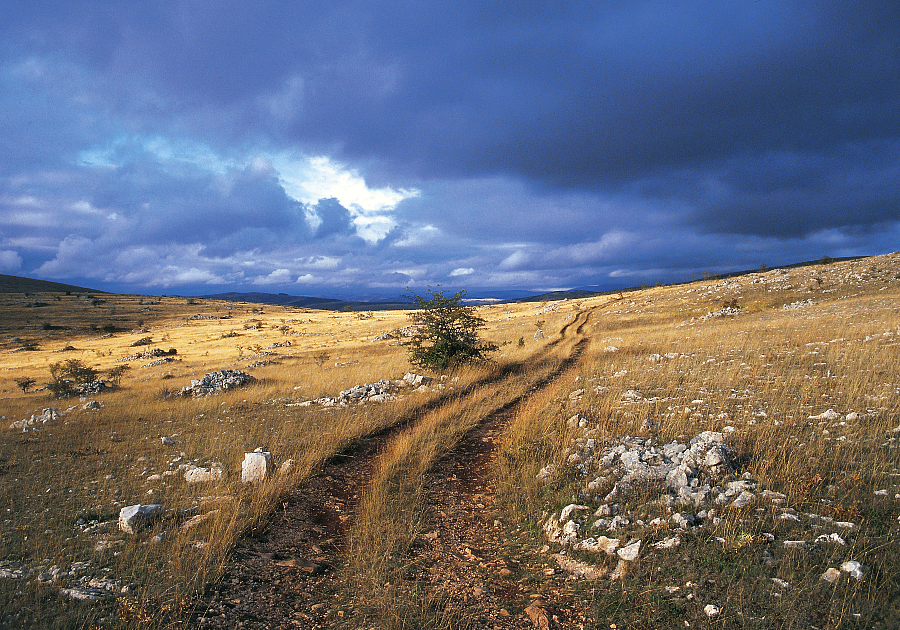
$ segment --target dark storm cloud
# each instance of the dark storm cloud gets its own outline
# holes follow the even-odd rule
[[[9,265],[52,247],[31,234],[55,235],[60,262],[140,243],[200,246],[195,278],[218,282],[241,277],[243,269],[217,271],[216,265],[254,251],[266,282],[324,278],[363,260],[372,278],[492,278],[497,282],[573,284],[598,274],[687,273],[694,248],[717,253],[693,257],[697,265],[740,266],[766,255],[799,257],[889,247],[900,223],[900,28],[900,4],[884,1],[857,3],[765,0],[741,3],[639,1],[633,2],[231,2],[112,3],[31,2],[9,11],[0,25],[0,203],[10,219],[0,227],[0,249]],[[369,188],[419,190],[394,207],[360,208],[328,189],[321,200],[301,194],[303,174],[277,172],[253,155],[326,155],[364,177]],[[184,138],[203,145],[221,164],[175,157],[150,147],[155,138]],[[308,270],[292,261],[318,258],[336,266]]]
[[[160,168],[156,162],[136,161],[104,172],[91,195],[91,204],[106,213],[114,213],[124,220],[133,222],[135,235],[140,234],[144,242],[206,243],[208,248],[221,248],[226,245],[231,248],[250,249],[271,239],[280,240],[289,234],[291,238],[306,240],[309,236],[302,204],[288,197],[272,174],[248,168],[219,175],[188,169],[178,172]]]
[[[340,204],[338,200],[334,198],[320,199],[312,209],[321,222],[315,231],[316,238],[323,238],[340,234],[347,235],[354,233],[354,228],[350,212]]]

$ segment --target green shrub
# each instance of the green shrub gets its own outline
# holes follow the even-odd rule
[[[429,288],[427,292],[431,299],[411,293],[408,296],[418,309],[408,315],[417,329],[410,341],[409,359],[412,364],[426,368],[445,369],[468,363],[487,361],[489,354],[499,348],[495,344],[482,341],[478,338],[478,330],[486,324],[483,319],[475,315],[475,307],[465,305],[463,301],[466,291],[461,291],[449,297],[444,293]]]

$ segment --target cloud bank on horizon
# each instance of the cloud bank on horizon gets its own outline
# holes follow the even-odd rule
[[[80,283],[112,291],[210,293],[237,289],[305,293],[350,291],[389,292],[430,285],[537,290],[592,285],[608,288],[687,279],[704,271],[730,271],[818,258],[895,251],[900,232],[900,4],[885,0],[858,3],[800,0],[761,0],[750,3],[636,1],[628,2],[393,2],[389,1],[121,3],[101,0],[87,3],[25,2],[7,13],[0,31],[0,272]]]

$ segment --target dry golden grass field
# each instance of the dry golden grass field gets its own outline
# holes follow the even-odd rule
[[[500,346],[491,364],[460,370],[421,388],[402,387],[380,402],[333,404],[340,391],[411,372],[402,335],[379,337],[410,325],[406,312],[343,313],[183,298],[56,292],[0,295],[0,591],[0,628],[273,627],[416,628],[894,628],[900,626],[900,448],[900,255],[886,255],[558,302],[505,304],[479,308],[484,338]],[[333,519],[337,543],[254,556],[253,562],[275,565],[244,581],[239,572],[247,549],[273,534],[276,520],[292,519],[290,494],[322,487],[344,471],[355,490]],[[726,462],[717,468],[701,461],[683,468],[694,481],[680,488],[654,473],[705,431],[715,432]],[[56,399],[43,386],[65,365],[91,368],[111,387],[95,394]],[[193,380],[222,369],[247,371],[256,380],[242,387],[203,398],[177,395]],[[241,482],[243,455],[259,447],[271,452],[275,466],[293,463],[259,483]],[[120,510],[137,504],[162,506],[157,517],[134,534],[119,529]],[[364,444],[377,442],[364,466],[348,468]],[[220,478],[191,483],[190,471],[222,470]],[[590,546],[603,538],[618,541],[609,553]],[[300,556],[315,559],[309,572],[297,571]],[[155,348],[166,355],[120,360]]]

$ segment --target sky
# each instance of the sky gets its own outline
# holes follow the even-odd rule
[[[0,273],[52,280],[121,293],[196,295],[245,290],[323,296],[394,295],[438,285],[482,294],[513,289],[535,292],[589,286],[607,289],[689,280],[709,272],[720,273],[831,257],[886,254],[900,248],[900,6],[895,0],[553,1],[365,0],[60,2],[6,0],[0,29]]]

